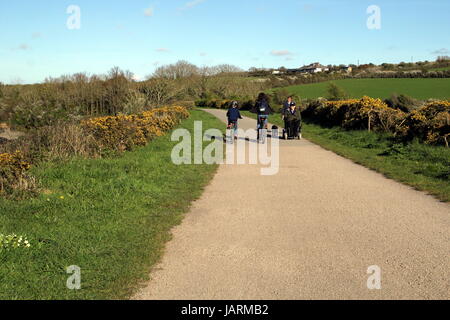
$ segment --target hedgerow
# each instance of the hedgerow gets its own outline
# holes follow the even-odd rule
[[[409,113],[389,107],[386,103],[379,99],[374,99],[366,96],[361,99],[357,99],[337,101],[317,100],[313,101],[308,104],[303,112],[304,117],[308,118],[318,123],[329,126],[340,126],[349,130],[358,130],[365,129],[370,131],[385,132],[391,133],[397,137],[409,140],[417,139],[428,144],[449,146],[450,134],[450,102],[446,101],[435,101],[427,103],[426,105]]]
[[[190,115],[185,107],[166,107],[160,108],[134,115],[128,115],[110,116],[90,119],[82,122],[82,126],[85,132],[92,135],[101,150],[108,150],[123,151],[130,150],[135,146],[143,146],[151,139],[162,135],[167,131],[179,124],[180,120],[186,118]]]
[[[84,120],[79,123],[63,123],[52,126],[40,128],[20,139],[1,146],[0,155],[0,195],[5,196],[10,195],[19,190],[26,191],[34,191],[36,187],[35,179],[28,172],[32,164],[35,165],[43,161],[62,160],[75,156],[88,157],[101,157],[102,155],[132,150],[136,146],[143,146],[156,137],[161,136],[179,124],[181,120],[189,117],[189,111],[183,107],[174,106],[154,109],[137,114],[101,117]]]

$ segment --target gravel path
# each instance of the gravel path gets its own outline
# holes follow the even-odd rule
[[[261,176],[259,165],[221,165],[217,174],[200,199],[196,202],[182,224],[173,230],[173,240],[168,243],[163,260],[151,273],[152,280],[132,299],[377,299],[450,299],[450,206],[323,149],[303,139],[302,141],[281,141],[280,146],[280,172],[274,176]],[[368,290],[367,285],[367,268],[373,265],[381,267],[382,290]],[[256,121],[246,118],[239,123],[242,128],[253,128]],[[225,120],[225,111],[211,109],[211,113]]]

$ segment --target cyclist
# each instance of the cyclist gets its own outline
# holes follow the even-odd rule
[[[264,93],[260,93],[253,108],[251,112],[257,114],[257,125],[258,133],[260,129],[267,129],[268,120],[269,116],[270,115],[274,113],[273,109],[271,108],[269,104],[269,100],[268,96]],[[260,126],[260,124],[264,124]]]
[[[237,101],[233,101],[230,108],[229,108],[227,113],[228,123],[228,129],[234,129],[234,135],[235,139],[237,139],[238,121],[239,119],[243,119],[238,108],[238,103]]]

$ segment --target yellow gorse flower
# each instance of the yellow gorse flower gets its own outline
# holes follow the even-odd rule
[[[26,171],[30,169],[31,168],[31,164],[23,160],[23,156],[21,152],[17,151],[14,153],[6,153],[0,154],[0,167],[12,169],[20,171]]]
[[[158,108],[143,112],[139,114],[131,115],[124,115],[100,117],[86,120],[82,122],[82,126],[98,140],[103,148],[122,151],[131,149],[134,146],[143,146],[150,140],[155,137],[161,136],[166,132],[179,124],[181,120],[190,116],[188,110],[184,107],[172,106],[174,107],[166,107]]]

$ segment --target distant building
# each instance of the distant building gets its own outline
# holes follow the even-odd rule
[[[300,70],[301,73],[319,73],[329,71],[329,68],[320,64],[320,63],[317,62],[306,66],[303,66]]]
[[[325,72],[329,71],[329,68],[325,66],[324,66],[317,62],[297,69],[289,69],[288,68],[287,73],[296,74],[294,73],[309,74],[313,74],[318,73]]]
[[[340,69],[341,72],[351,73],[353,70],[351,66],[341,66]]]

